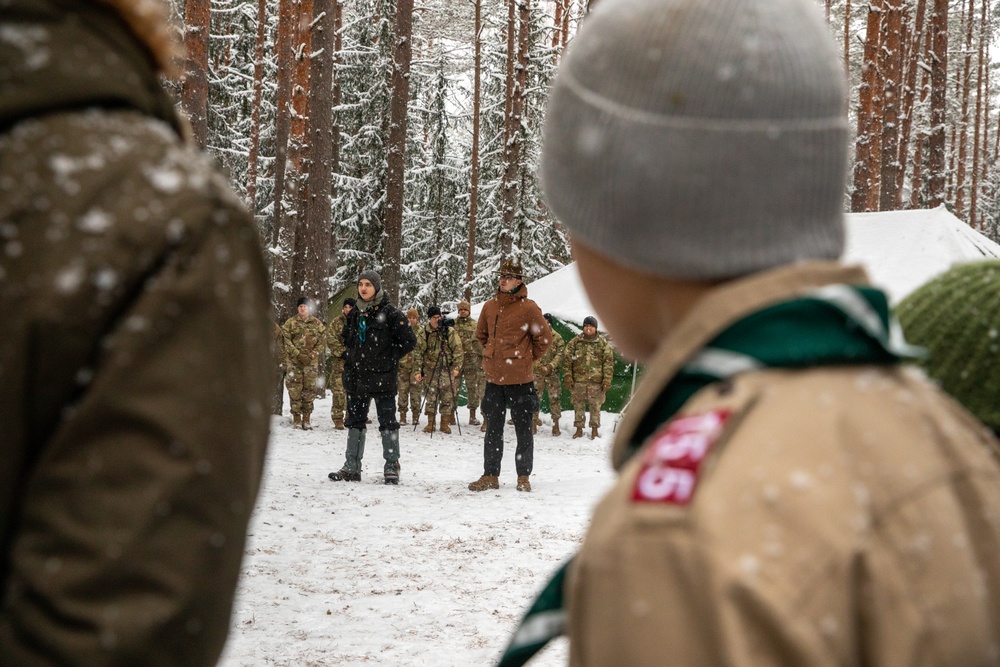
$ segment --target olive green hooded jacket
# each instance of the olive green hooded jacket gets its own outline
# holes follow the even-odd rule
[[[3,0],[0,12],[0,596],[0,666],[214,665],[223,648],[249,519],[258,489],[268,431],[270,367],[267,276],[255,231],[243,207],[206,157],[183,143],[173,105],[159,83],[151,55],[115,11],[101,4],[68,0]]]

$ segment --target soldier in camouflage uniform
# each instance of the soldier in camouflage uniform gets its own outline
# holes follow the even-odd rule
[[[457,306],[458,317],[455,322],[454,328],[462,342],[464,359],[457,390],[461,381],[465,380],[467,395],[467,405],[470,412],[469,425],[481,425],[476,416],[476,412],[479,407],[485,385],[485,378],[482,368],[482,346],[476,338],[475,333],[477,326],[477,320],[470,318],[471,310],[469,302],[462,300]]]
[[[319,354],[325,339],[325,328],[322,322],[313,315],[315,307],[310,299],[303,297],[297,301],[297,314],[288,319],[282,327],[287,339],[286,351],[289,363],[287,369],[286,382],[293,418],[293,427],[300,427],[304,430],[311,429],[310,419],[313,408],[318,367]]]
[[[287,352],[287,339],[281,326],[276,322],[272,322],[272,353],[274,357],[275,367],[274,382],[272,396],[272,414],[280,416],[283,412],[284,379],[288,365]]]
[[[337,430],[344,430],[344,418],[346,407],[346,394],[343,384],[343,377],[345,348],[342,337],[343,331],[347,316],[354,307],[356,303],[355,299],[348,297],[344,302],[341,314],[331,320],[326,331],[326,346],[329,351],[327,375],[327,385],[330,389],[332,394],[331,417]]]
[[[562,337],[554,329],[551,324],[552,318],[551,314],[545,312],[544,317],[548,323],[550,332],[551,345],[544,355],[533,364],[535,389],[540,401],[543,391],[548,390],[550,412],[553,422],[552,435],[557,436],[561,434],[559,423],[561,416],[561,384],[559,370],[561,359],[561,355],[566,345]],[[534,415],[533,432],[537,432],[537,427],[542,424],[537,410]]]
[[[400,424],[406,424],[406,413],[408,405],[412,413],[412,425],[419,424],[419,417],[421,398],[420,384],[416,381],[414,365],[415,351],[412,351],[400,359],[399,365],[397,395],[398,393],[398,410],[400,414]],[[416,339],[419,339],[421,328],[418,321],[419,313],[415,308],[411,308],[407,311],[406,316]]]
[[[574,425],[576,429],[573,438],[582,438],[587,409],[590,413],[591,439],[599,438],[600,412],[607,392],[611,387],[614,365],[613,351],[609,343],[597,333],[597,319],[589,315],[583,322],[583,332],[569,342],[562,353],[562,362],[565,386],[571,393],[571,398],[575,412]]]
[[[451,434],[450,426],[455,408],[454,398],[457,394],[457,383],[464,357],[461,339],[452,327],[440,328],[441,309],[433,305],[428,311],[428,324],[420,331],[414,355],[415,380],[423,384],[426,397],[425,413],[428,417],[428,424],[423,431],[432,434],[435,429],[435,413],[439,406],[441,416],[440,429],[442,433]]]

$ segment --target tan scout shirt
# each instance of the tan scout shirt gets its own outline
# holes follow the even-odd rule
[[[801,370],[771,369],[748,372],[700,390],[677,415],[704,420],[729,413],[720,433],[673,443],[697,451],[699,445],[710,445],[691,487],[670,489],[669,501],[649,501],[664,494],[656,479],[643,478],[651,454],[669,429],[658,431],[624,464],[629,439],[657,395],[688,357],[732,322],[766,305],[825,284],[867,282],[862,271],[830,264],[814,264],[771,272],[720,288],[701,303],[662,344],[616,438],[613,457],[621,478],[599,505],[566,587],[572,665],[688,665],[996,665],[1000,659],[1000,471],[994,438],[962,408],[934,388],[916,371],[902,367],[842,366]]]

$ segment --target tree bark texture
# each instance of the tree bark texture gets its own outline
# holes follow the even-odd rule
[[[186,0],[184,36],[186,55],[185,71],[182,86],[182,107],[190,122],[195,140],[201,148],[205,148],[208,134],[207,118],[208,100],[208,58],[211,16],[210,9],[210,0]]]
[[[930,132],[928,140],[927,170],[928,186],[928,206],[934,208],[944,203],[946,172],[946,109],[948,22],[948,0],[934,0],[934,11],[931,24],[932,38],[931,88],[930,95]]]
[[[396,7],[396,30],[393,54],[393,67],[391,83],[390,121],[388,134],[385,232],[384,254],[382,271],[383,287],[394,302],[398,299],[399,290],[405,175],[405,154],[410,68],[412,56],[412,36],[413,0],[398,0]]]
[[[872,0],[869,5],[862,69],[862,78],[858,93],[857,126],[855,149],[854,186],[851,198],[851,211],[858,212],[877,210],[879,169],[877,167],[877,159],[880,155],[880,138],[878,119],[880,104],[879,82],[877,61],[881,38],[881,20],[883,12],[884,0]]]
[[[479,173],[479,145],[480,135],[482,47],[482,0],[474,0],[474,66],[473,117],[470,178],[470,197],[468,231],[468,246],[467,250],[464,297],[466,301],[472,301],[472,284],[475,259],[477,223],[478,213]]]

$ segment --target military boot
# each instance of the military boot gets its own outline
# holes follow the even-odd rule
[[[337,430],[344,430],[345,426],[344,425],[344,421],[343,417],[338,418],[336,416],[333,421],[334,421],[334,425]]]
[[[479,425],[482,423],[477,419],[476,414],[476,409],[471,407],[470,412],[469,425]]]
[[[415,410],[412,414],[412,420],[411,424],[414,425],[418,425],[419,423],[419,413]]]
[[[576,427],[576,430],[572,437],[574,439],[583,437],[584,433],[583,432],[583,426],[581,425]]]
[[[591,435],[590,437],[592,440],[600,437],[599,431],[597,426],[592,426],[591,431]]]
[[[470,491],[478,492],[485,491],[489,489],[499,489],[499,480],[498,476],[482,475],[479,479],[469,484],[468,487]]]
[[[440,422],[440,432],[446,434],[451,434],[450,424],[453,418],[449,415],[442,414]]]
[[[302,430],[311,430],[312,428],[310,421],[311,415],[309,414],[302,414],[301,426]]]
[[[361,481],[360,470],[365,447],[366,431],[362,429],[350,428],[348,432],[345,460],[343,467],[338,471],[329,473],[328,478],[334,481]]]
[[[555,436],[560,436],[561,434],[559,423],[560,422],[556,421],[553,424],[552,431],[552,435]]]
[[[432,414],[428,414],[428,423],[423,430],[423,432],[428,433],[432,433],[436,430],[435,425],[436,415]]]
[[[383,457],[385,461],[384,468],[384,483],[388,485],[397,485],[399,480],[400,465],[399,460],[400,453],[399,446],[399,430],[387,430],[381,432],[383,451]]]
[[[523,492],[531,492],[531,486],[528,475],[519,475],[517,478],[517,483],[516,490]]]
[[[301,425],[301,413],[293,413],[293,421],[292,428],[299,428]]]
[[[484,420],[482,422],[480,429],[480,431],[485,433],[487,429],[486,424],[485,417]]]
[[[405,409],[401,410],[400,409],[399,423],[404,426],[407,422],[407,421],[406,417],[407,413]]]

